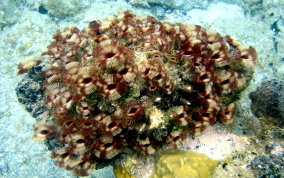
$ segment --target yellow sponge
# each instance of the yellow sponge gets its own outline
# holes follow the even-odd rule
[[[214,170],[217,165],[217,161],[209,158],[204,154],[190,151],[184,151],[176,149],[171,149],[173,150],[168,150],[158,155],[156,159],[155,168],[155,172],[153,176],[151,177],[156,178],[207,178],[211,176]]]
[[[136,159],[134,157],[130,156],[125,160],[125,164],[124,162],[123,166],[119,167],[115,167],[114,169],[114,173],[116,177],[117,178],[136,178],[136,175],[131,174],[131,169],[135,168],[137,165],[138,164]]]

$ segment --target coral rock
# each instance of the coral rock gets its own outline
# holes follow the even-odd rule
[[[277,123],[280,127],[284,125],[284,111],[283,107],[284,99],[284,81],[282,80],[278,80],[274,79],[272,80],[262,82],[261,86],[257,88],[257,90],[249,94],[249,98],[250,98],[252,102],[251,105],[251,109],[254,115],[258,117],[270,117],[274,119],[276,119]]]

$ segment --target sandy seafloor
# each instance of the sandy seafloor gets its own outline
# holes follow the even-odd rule
[[[199,2],[198,0],[175,0],[171,1],[153,0],[133,0],[129,1],[123,0],[88,0],[80,1],[72,0],[68,1],[56,0],[20,0],[16,1],[8,0],[1,0],[0,5],[0,74],[0,177],[18,177],[22,178],[39,177],[51,178],[68,177],[75,177],[72,172],[56,167],[45,144],[34,142],[31,138],[33,134],[32,126],[35,121],[17,100],[15,88],[24,75],[17,76],[17,64],[26,57],[33,56],[39,58],[41,53],[46,50],[46,46],[50,43],[52,35],[59,29],[63,29],[67,26],[76,26],[81,29],[91,21],[107,17],[125,10],[131,10],[138,15],[151,15],[156,17],[160,20],[202,25],[207,29],[214,30],[224,35],[232,35],[246,44],[254,46],[258,53],[259,62],[255,69],[254,78],[247,90],[243,94],[242,99],[239,103],[239,109],[243,112],[239,119],[246,119],[251,117],[250,104],[248,93],[255,90],[263,80],[274,78],[283,79],[284,67],[284,23],[283,18],[284,0],[211,0]],[[228,135],[227,131],[214,134],[214,129],[219,128],[218,123],[200,138],[200,142],[189,142],[189,146],[194,150],[195,146],[204,140],[203,146],[196,150],[205,153],[209,156],[218,159],[227,154],[237,147],[242,145],[227,143],[222,146],[222,139],[232,138],[237,136]],[[111,166],[102,170],[96,171],[89,177],[96,177],[109,178],[114,177]],[[40,5],[48,10],[47,14],[41,9],[39,13]],[[236,172],[227,177],[238,177]]]

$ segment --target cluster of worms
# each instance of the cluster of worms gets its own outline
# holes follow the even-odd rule
[[[159,149],[170,147],[179,148],[186,136],[201,134],[206,128],[218,120],[227,123],[231,123],[235,115],[239,94],[248,86],[253,74],[253,67],[257,62],[257,55],[253,47],[243,44],[229,36],[222,37],[218,32],[209,31],[198,25],[189,25],[178,23],[161,22],[150,16],[144,17],[137,17],[128,10],[112,18],[92,22],[82,30],[75,27],[68,27],[53,36],[54,41],[48,46],[48,50],[41,55],[50,55],[50,61],[44,64],[45,67],[41,75],[45,79],[42,86],[46,100],[52,113],[50,117],[43,118],[34,125],[34,140],[46,140],[52,137],[57,137],[60,146],[53,151],[52,157],[57,160],[56,164],[68,170],[73,170],[76,175],[83,176],[89,175],[96,167],[98,160],[111,160],[117,157],[122,153],[133,152],[143,155],[153,154]],[[27,65],[23,63],[19,65],[20,71],[27,71]]]

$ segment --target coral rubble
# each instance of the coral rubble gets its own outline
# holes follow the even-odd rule
[[[255,177],[268,177],[279,178],[284,176],[284,167],[283,155],[281,154],[272,154],[268,155],[261,155],[254,158],[255,159],[251,161],[251,168],[255,170]]]
[[[236,111],[236,101],[243,90],[248,86],[253,74],[253,67],[257,62],[257,56],[253,47],[242,44],[230,36],[223,37],[217,32],[209,31],[198,25],[188,25],[180,23],[159,22],[153,17],[137,17],[128,10],[117,16],[104,20],[94,21],[82,30],[75,27],[68,27],[53,36],[54,41],[48,46],[48,50],[41,54],[50,56],[50,61],[44,64],[44,68],[40,75],[44,80],[42,87],[44,91],[44,96],[51,114],[41,115],[34,127],[35,134],[33,139],[45,141],[52,139],[55,147],[51,158],[57,159],[56,164],[68,170],[73,170],[76,175],[87,176],[94,169],[115,159],[122,153],[135,152],[144,155],[154,154],[156,150],[166,147],[178,148],[187,135],[197,135],[203,132],[207,126],[213,124],[218,120],[228,123],[232,122]]]

